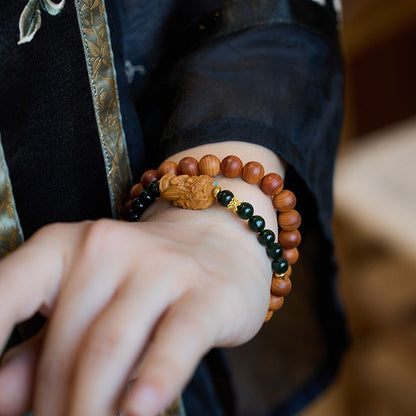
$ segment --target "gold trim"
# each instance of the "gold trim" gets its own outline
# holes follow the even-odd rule
[[[120,109],[118,91],[109,30],[104,0],[76,0],[75,2],[89,77],[93,100],[95,113],[107,175],[113,218],[121,217],[123,203],[126,199],[131,183],[131,175]]]
[[[0,135],[0,259],[23,243],[24,239],[19,219],[17,213],[8,169],[2,145],[1,134]]]
[[[161,416],[186,416],[185,410],[183,404],[182,400],[179,396],[175,401],[166,411],[161,414]]]

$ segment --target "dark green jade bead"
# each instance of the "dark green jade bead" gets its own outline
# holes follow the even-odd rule
[[[267,247],[270,247],[275,241],[275,234],[272,230],[266,229],[262,231],[261,231],[258,236],[258,240],[260,243],[261,244]]]
[[[142,190],[139,195],[138,198],[141,204],[146,207],[150,206],[153,202],[154,202],[155,198],[149,194],[146,190]]]
[[[279,274],[283,274],[284,273],[288,270],[289,266],[289,264],[287,260],[283,258],[278,258],[272,262],[272,269],[275,273]]]
[[[225,190],[221,190],[217,195],[217,199],[218,203],[222,206],[227,207],[228,205],[231,201],[234,196],[234,195],[231,191]]]
[[[255,215],[248,220],[248,225],[250,230],[254,232],[260,232],[264,230],[265,226],[265,221],[261,216]]]
[[[153,181],[148,185],[146,189],[149,195],[150,195],[155,198],[161,197],[160,196],[159,185],[159,181]]]
[[[239,218],[246,220],[252,217],[254,213],[254,209],[252,205],[250,203],[246,202],[242,202],[237,208],[237,210],[236,212]]]
[[[141,202],[138,197],[137,197],[132,200],[132,205],[131,207],[132,211],[140,215],[145,211],[146,207]]]
[[[140,218],[140,214],[139,214],[135,212],[131,209],[127,214],[126,218],[128,222],[137,222]]]
[[[269,257],[274,260],[276,260],[282,257],[283,255],[283,250],[280,244],[278,243],[274,243],[265,249],[268,256]]]

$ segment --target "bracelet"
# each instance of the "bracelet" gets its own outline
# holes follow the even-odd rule
[[[273,278],[272,276],[269,310],[265,318],[265,322],[271,319],[273,313],[282,307],[285,296],[290,292],[292,284],[290,278],[292,271],[292,267],[298,259],[299,253],[297,248],[301,241],[301,236],[298,229],[301,223],[301,216],[294,208],[296,204],[296,196],[290,191],[284,189],[284,182],[280,175],[274,173],[264,174],[264,168],[259,162],[251,161],[244,165],[237,156],[228,156],[221,161],[215,156],[210,154],[205,156],[198,162],[195,158],[185,157],[177,164],[171,161],[163,162],[157,170],[147,170],[141,177],[140,182],[133,186],[130,192],[131,200],[125,205],[126,219],[131,222],[138,221],[144,212],[159,196],[171,201],[176,206],[187,209],[205,209],[212,205],[216,199],[220,206],[233,210],[236,215],[243,220],[247,220],[249,229],[257,234],[258,241],[266,248],[266,253],[272,260]],[[278,211],[278,222],[280,229],[277,243],[274,231],[265,228],[265,221],[261,216],[255,215],[252,205],[247,202],[239,201],[231,191],[221,189],[213,178],[220,173],[229,178],[240,177],[249,184],[259,184],[261,191],[272,198],[273,207]]]

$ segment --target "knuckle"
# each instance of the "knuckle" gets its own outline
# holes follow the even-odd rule
[[[100,253],[105,252],[110,250],[120,242],[121,234],[115,221],[108,219],[100,219],[89,224],[85,229],[84,234],[82,248],[82,253],[87,256],[94,256]]]
[[[150,380],[152,384],[156,385],[158,389],[163,392],[170,389],[173,382],[182,379],[183,375],[183,367],[180,363],[173,359],[166,356],[158,356],[157,361],[152,364],[152,366],[147,368],[145,373],[142,377]]]
[[[196,313],[191,310],[180,310],[175,313],[174,320],[174,325],[176,326],[179,333],[187,334],[193,338],[193,342],[195,347],[203,348],[211,343],[212,332],[212,321],[208,314],[200,313]]]
[[[89,344],[88,349],[88,354],[91,358],[106,357],[112,357],[117,355],[119,349],[121,344],[122,333],[118,330],[113,328],[98,336],[93,336]]]
[[[100,360],[119,356],[122,352],[126,345],[131,345],[134,339],[131,329],[123,325],[99,325],[91,330],[86,343],[85,353],[88,357],[88,360]]]
[[[53,223],[44,226],[38,230],[34,233],[31,239],[34,240],[40,240],[42,241],[46,239],[53,238],[63,232],[67,226],[67,224],[59,223]]]
[[[200,318],[190,311],[180,311],[176,313],[175,320],[177,325],[181,328],[186,330],[190,332],[196,331],[201,328],[201,322]]]

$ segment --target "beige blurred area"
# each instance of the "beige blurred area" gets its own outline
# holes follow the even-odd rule
[[[341,144],[335,175],[335,206],[334,227],[337,256],[340,268],[339,291],[344,308],[351,340],[349,348],[344,356],[335,381],[297,416],[416,416],[416,0],[344,0],[341,36],[345,64],[346,82],[345,88],[346,108]],[[312,284],[301,257],[294,280],[295,287],[283,309],[260,332],[252,341],[227,353],[236,387],[239,412],[242,416],[263,416],[271,404],[285,397],[294,387],[313,374],[312,362],[323,360],[322,344],[313,311]],[[310,250],[312,242],[302,241],[303,250]],[[291,357],[297,357],[298,362],[294,366]]]
[[[336,213],[334,222],[337,251],[341,270],[340,287],[352,340],[335,384],[306,410],[300,416],[412,416],[416,415],[416,0],[344,0],[344,14],[342,34],[346,73],[346,113],[335,183]]]

